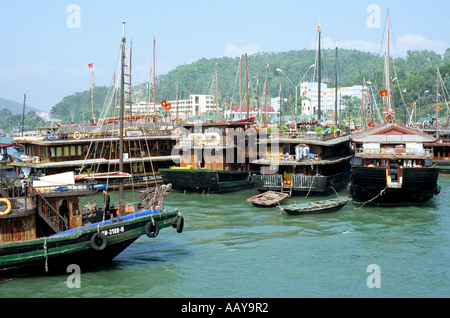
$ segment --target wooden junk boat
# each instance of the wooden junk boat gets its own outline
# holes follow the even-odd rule
[[[83,268],[92,267],[111,260],[142,235],[146,234],[150,237],[155,237],[161,229],[171,226],[176,227],[180,234],[183,228],[183,218],[177,210],[169,211],[159,208],[148,208],[145,202],[129,205],[125,209],[125,213],[114,218],[112,212],[109,220],[106,216],[104,221],[90,223],[93,214],[107,212],[103,207],[96,210],[91,208],[81,209],[80,198],[94,194],[99,191],[90,185],[68,186],[59,185],[50,187],[34,186],[27,187],[26,191],[22,193],[22,187],[18,188],[7,180],[1,178],[2,184],[7,185],[0,188],[0,279],[20,276],[37,275],[65,271],[70,264],[76,264]],[[62,211],[63,200],[67,203],[66,216]]]
[[[179,233],[183,230],[184,220],[178,210],[167,210],[163,208],[162,200],[169,192],[171,185],[159,185],[141,192],[142,203],[125,204],[123,185],[123,180],[119,178],[119,208],[115,210],[109,207],[109,200],[105,199],[104,216],[101,222],[91,222],[91,214],[96,211],[82,211],[80,204],[80,198],[99,191],[88,183],[75,186],[73,171],[69,182],[59,184],[47,177],[36,181],[29,179],[18,184],[12,183],[0,172],[0,278],[64,272],[70,264],[76,264],[83,269],[110,261],[141,236],[147,234],[150,238],[158,235],[160,229],[172,226],[176,228]],[[125,36],[122,38],[122,66],[124,62]],[[123,123],[123,98],[121,108],[121,119]],[[123,125],[119,134],[123,139]],[[122,150],[119,160],[123,160]]]
[[[220,192],[240,190],[251,186],[251,175],[247,150],[250,139],[254,137],[251,127],[255,124],[252,117],[247,120],[216,123],[185,124],[179,133],[182,134],[173,148],[173,152],[179,154],[179,165],[168,168],[159,169],[165,183],[171,183],[175,190],[194,192]]]
[[[381,205],[406,205],[424,202],[429,200],[434,196],[440,193],[438,182],[439,169],[433,161],[433,155],[429,149],[437,142],[437,138],[416,129],[396,123],[396,119],[390,86],[389,57],[389,43],[385,71],[385,90],[380,91],[379,94],[385,104],[384,117],[384,123],[376,125],[372,122],[371,127],[352,134],[350,140],[355,151],[355,155],[351,163],[352,178],[349,191],[355,200],[360,202]]]
[[[334,212],[340,209],[345,205],[346,205],[349,200],[350,199],[346,197],[341,197],[343,198],[339,198],[324,200],[314,201],[303,203],[289,205],[280,207],[280,210],[285,212],[291,215],[297,215],[310,214],[325,213]]]
[[[254,206],[259,207],[272,207],[277,205],[287,197],[290,196],[286,193],[273,191],[268,191],[254,196],[248,199],[247,200],[247,201],[252,203]]]

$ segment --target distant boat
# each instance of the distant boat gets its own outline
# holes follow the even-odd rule
[[[251,202],[254,206],[259,207],[272,207],[277,205],[287,197],[290,196],[286,193],[272,191],[268,191],[254,196],[248,199],[247,198],[247,202]]]
[[[289,205],[280,207],[280,210],[285,212],[291,215],[316,214],[321,213],[328,213],[337,211],[346,205],[349,200],[346,196],[341,198],[330,199],[326,200],[314,201],[303,203]]]

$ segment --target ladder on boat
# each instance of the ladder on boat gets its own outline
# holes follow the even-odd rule
[[[38,193],[35,198],[39,216],[44,220],[55,233],[58,233],[64,230],[68,229],[68,223],[53,207],[45,198]]]

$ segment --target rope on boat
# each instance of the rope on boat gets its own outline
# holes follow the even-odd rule
[[[338,198],[339,197],[340,197],[338,193],[334,188],[334,187],[330,185],[330,186],[336,194]]]
[[[310,191],[312,187],[313,182],[313,178],[311,178],[310,187],[307,194],[303,199],[306,199],[309,195]]]
[[[44,249],[45,265],[45,271],[47,274],[48,270],[48,255],[47,244],[46,237],[44,237]]]
[[[362,204],[360,207],[354,208],[356,209],[360,209],[366,204],[374,200],[381,195],[384,194],[384,193],[387,188],[387,185],[385,188],[380,191],[380,193],[373,198],[365,202],[355,202],[353,203]]]

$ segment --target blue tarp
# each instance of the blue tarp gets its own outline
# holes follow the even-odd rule
[[[106,225],[111,224],[111,220],[106,220],[104,221],[103,221],[91,224],[73,229],[68,230],[52,235],[51,237],[66,235],[74,233],[79,230],[87,228],[95,228],[98,226],[102,226]],[[131,219],[144,216],[160,214],[164,211],[160,209],[152,209],[150,210],[146,210],[126,215],[122,217],[121,216],[121,221],[125,221]],[[114,219],[113,223],[117,223],[117,218],[114,218]]]

